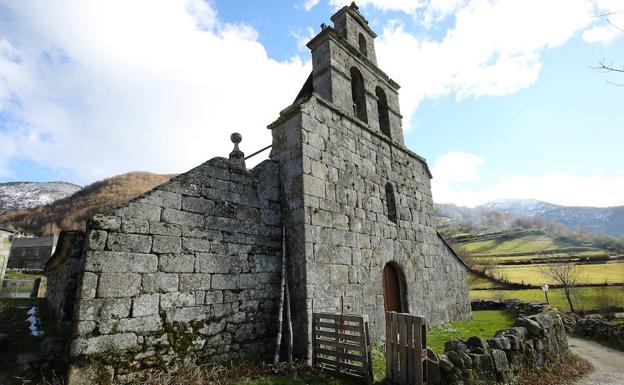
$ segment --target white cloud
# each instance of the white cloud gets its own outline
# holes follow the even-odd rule
[[[306,0],[303,5],[303,8],[307,11],[308,11],[312,10],[315,6],[319,4],[320,0]]]
[[[377,43],[380,66],[401,84],[402,110],[406,119],[404,123],[408,131],[412,115],[423,98],[435,99],[443,96],[454,95],[460,100],[467,97],[486,95],[508,95],[533,84],[538,78],[542,66],[540,55],[544,49],[560,46],[591,22],[591,9],[585,0],[553,0],[546,2],[539,0],[519,1],[475,1],[464,4],[458,1],[450,1],[445,5],[435,2],[438,12],[454,12],[455,23],[438,42],[422,34],[413,35],[402,22],[393,22],[386,25]]]
[[[179,172],[184,171],[214,156],[227,156],[231,149],[229,134],[236,130],[243,135],[242,149],[248,154],[270,143],[271,137],[266,125],[279,116],[279,111],[292,102],[310,70],[310,64],[296,57],[284,62],[272,60],[257,39],[257,33],[246,25],[221,23],[214,10],[202,0],[169,1],[163,0],[76,2],[70,0],[50,2],[21,1],[3,5],[11,11],[0,27],[0,113],[21,124],[14,130],[2,124],[0,153],[0,170],[15,158],[25,158],[72,175],[77,182],[85,182],[131,170],[147,170],[157,172]]]
[[[599,174],[588,176],[576,176],[565,173],[552,173],[541,175],[509,176],[497,179],[490,186],[477,188],[465,182],[484,181],[479,176],[479,168],[485,164],[485,159],[475,154],[450,152],[444,155],[437,160],[432,171],[433,176],[432,183],[433,197],[435,202],[442,203],[453,203],[463,206],[473,207],[498,199],[536,199],[556,204],[571,206],[591,206],[602,207],[624,205],[624,170],[608,174]]]
[[[582,38],[585,42],[590,43],[600,43],[606,45],[610,43],[618,37],[624,35],[623,31],[611,25],[607,25],[605,26],[595,26],[583,32]],[[624,29],[624,22],[623,24],[622,24]]]

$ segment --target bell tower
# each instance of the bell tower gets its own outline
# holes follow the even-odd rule
[[[359,123],[365,124],[369,129],[381,133],[386,138],[403,145],[402,117],[400,113],[398,93],[400,86],[378,67],[375,46],[376,35],[356,5],[353,3],[342,8],[331,17],[334,26],[321,25],[322,31],[306,45],[312,50],[313,65],[312,78],[312,91],[345,113],[358,119]]]

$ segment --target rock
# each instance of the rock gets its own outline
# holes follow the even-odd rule
[[[490,348],[486,340],[482,338],[473,336],[468,339],[466,343],[468,347],[472,348],[470,349],[476,348],[480,348],[486,351]]]
[[[461,340],[459,339],[453,339],[451,340],[446,342],[445,345],[444,351],[446,352],[450,351],[454,351],[458,353],[466,352],[469,350],[467,345]]]
[[[517,327],[523,327],[527,329],[528,333],[532,336],[538,337],[543,335],[544,331],[543,327],[537,322],[531,319],[527,318],[520,318],[515,321],[514,326]]]
[[[458,353],[454,351],[447,351],[446,356],[451,363],[461,369],[464,369],[465,365],[464,360],[463,360],[461,355]]]
[[[492,349],[509,350],[511,347],[510,340],[506,337],[502,336],[500,337],[499,337],[487,340],[488,344]]]
[[[497,372],[503,372],[508,370],[509,368],[508,362],[506,354],[502,350],[494,349],[491,352],[492,357],[494,365],[495,368]]]
[[[439,355],[440,369],[447,373],[451,372],[454,368],[455,366],[447,356],[448,355],[441,354],[443,355]],[[457,353],[452,351],[449,353],[452,353],[457,354]]]

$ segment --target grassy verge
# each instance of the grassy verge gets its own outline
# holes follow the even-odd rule
[[[519,385],[564,385],[573,384],[590,373],[593,369],[592,365],[587,361],[575,355],[571,355],[566,361],[554,367],[526,374]]]
[[[476,336],[484,338],[489,338],[493,337],[496,331],[511,327],[515,319],[513,315],[505,311],[499,310],[492,311],[473,311],[473,320],[465,321],[459,321],[444,325],[436,326],[429,331],[427,341],[428,345],[437,353],[443,353],[445,342],[453,338],[457,338],[466,339],[472,336]]]

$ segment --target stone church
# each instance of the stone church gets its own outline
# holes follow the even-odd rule
[[[235,146],[228,158],[214,158],[109,213],[93,217],[84,235],[66,236],[48,265],[50,303],[69,330],[70,384],[80,384],[104,377],[130,378],[142,369],[167,364],[189,354],[209,361],[240,357],[261,358],[274,349],[279,302],[282,250],[286,250],[288,285],[291,298],[296,355],[309,357],[312,312],[341,312],[368,315],[372,339],[384,339],[385,324],[384,310],[424,315],[430,325],[471,317],[465,267],[436,231],[430,185],[431,174],[425,160],[404,146],[397,84],[377,66],[373,31],[354,3],[332,15],[333,28],[322,24],[322,31],[308,43],[313,59],[313,70],[296,99],[269,127],[273,140],[269,159],[248,170],[238,134],[231,135]]]

